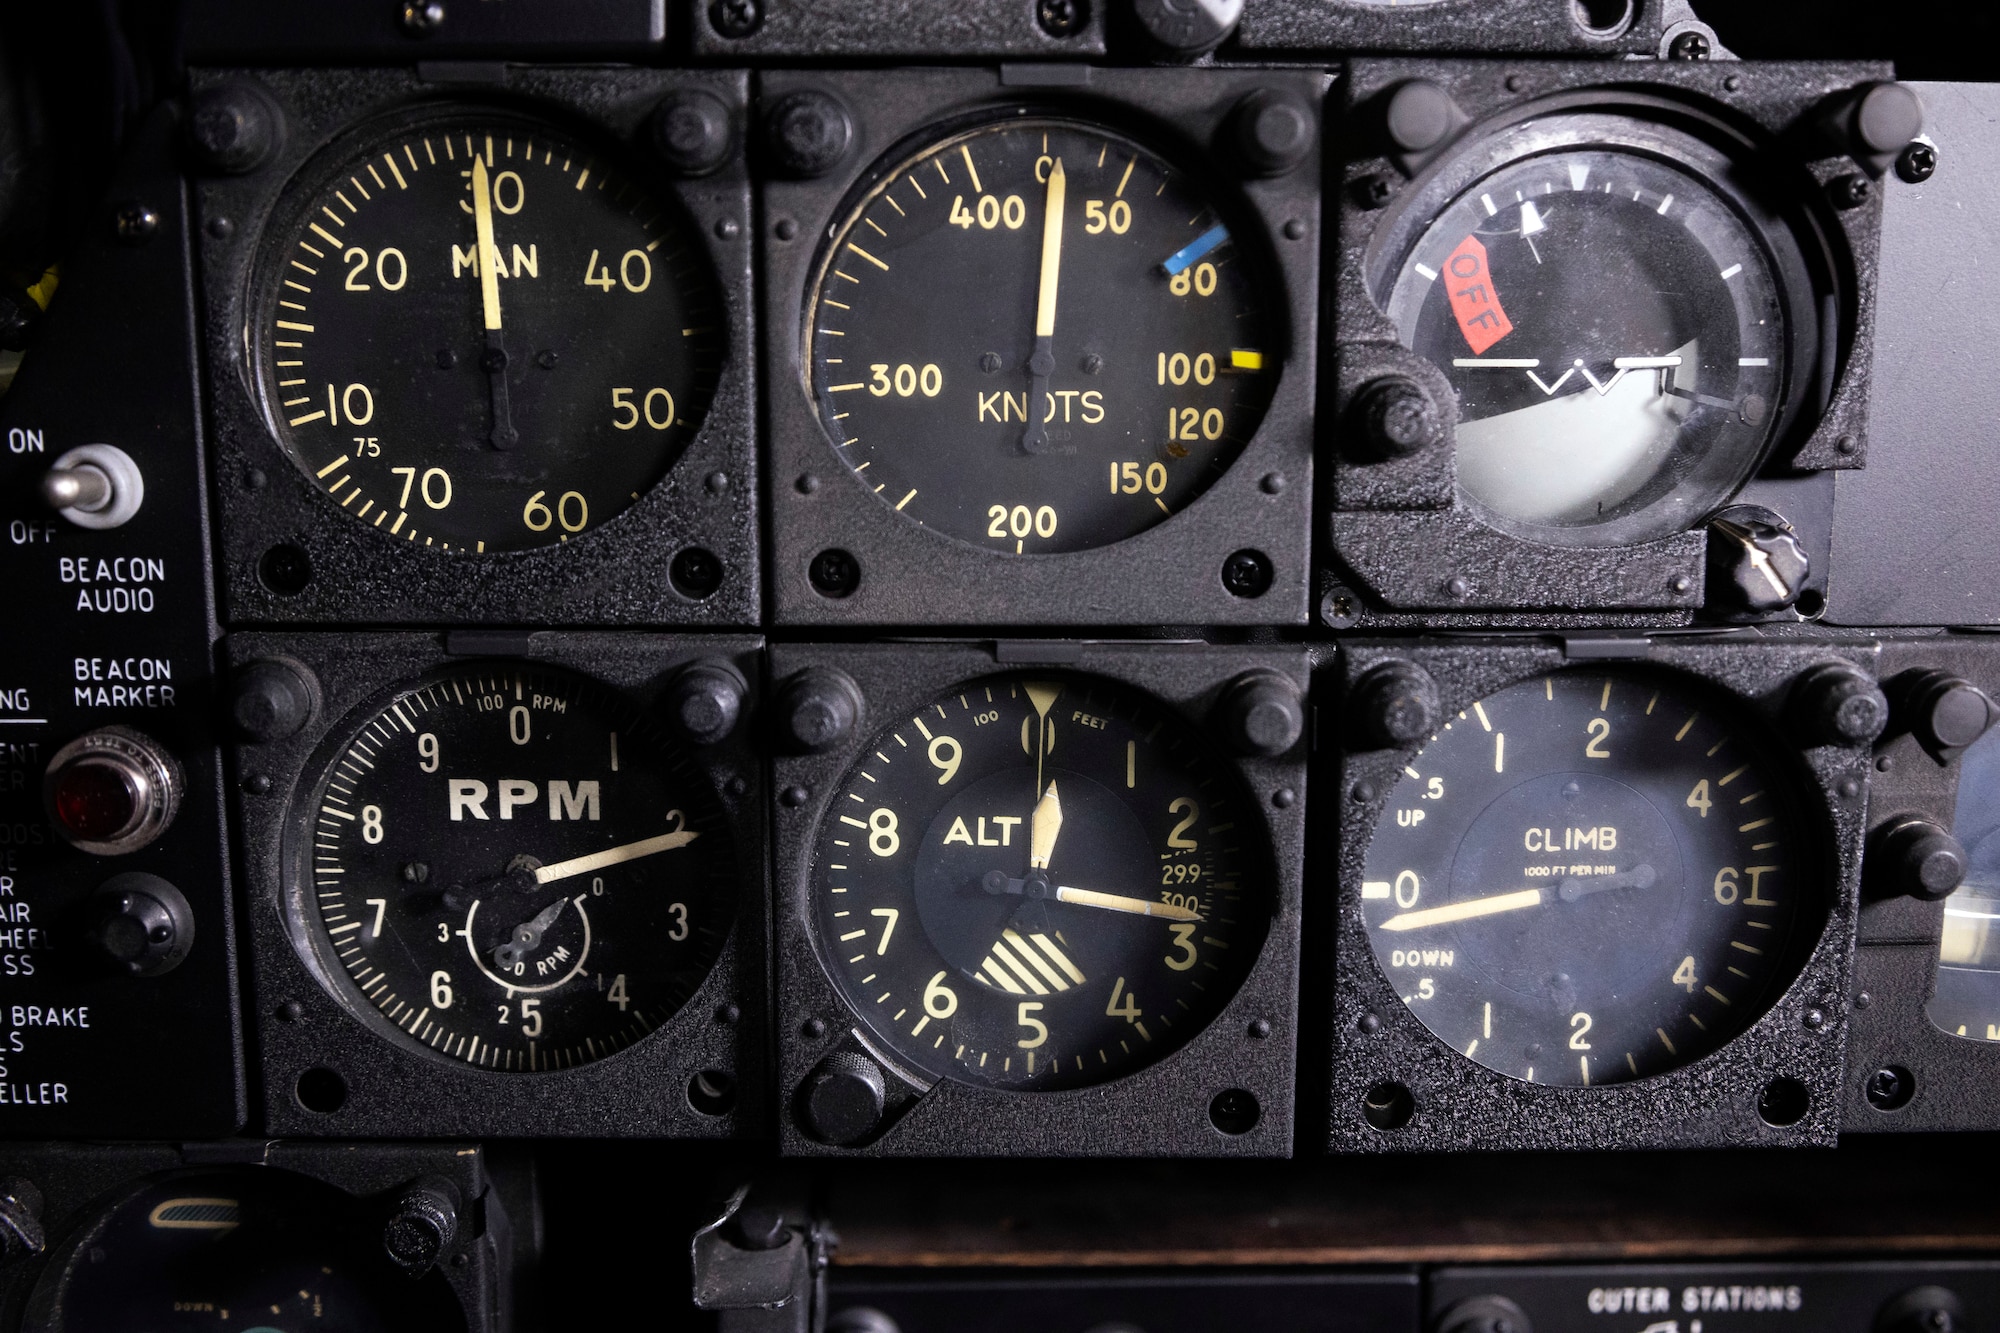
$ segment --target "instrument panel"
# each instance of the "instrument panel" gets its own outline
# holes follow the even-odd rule
[[[859,1179],[923,1212],[952,1171],[1008,1218],[1009,1164],[1074,1165],[1136,1201],[1141,1160],[1231,1200],[1266,1188],[1265,1163],[1494,1173],[1514,1154],[1677,1153],[1723,1164],[1785,1149],[1923,1156],[1928,1133],[2000,1133],[2000,747],[2000,612],[1932,563],[1962,537],[1882,513],[1957,513],[1990,479],[1960,403],[1910,386],[1988,286],[1977,263],[1923,290],[1896,276],[1959,243],[1975,254],[2000,105],[1988,84],[1904,81],[1888,61],[1731,50],[1708,8],[1614,0],[1284,4],[979,0],[961,12],[778,0],[592,6],[571,16],[424,3],[312,20],[199,0],[69,228],[0,230],[0,557],[17,593],[0,661],[0,1213],[0,1326],[230,1326],[233,1312],[364,1327],[532,1327],[545,1183],[567,1252],[579,1202],[563,1163],[667,1162],[673,1252],[690,1237],[690,1317],[898,1333],[974,1303],[1036,1319],[1040,1271],[1106,1264],[1094,1235],[1006,1258],[1029,1282],[959,1271],[988,1218],[841,1259],[834,1204]],[[1302,1285],[1194,1281],[1174,1302],[1068,1274],[1098,1320],[1212,1325],[1226,1307],[1461,1332],[1567,1326],[1577,1270],[1503,1266],[1606,1259],[1573,1237],[1542,1251],[1423,1250],[1386,1221],[1384,1247],[1184,1239],[1128,1266],[1321,1265]],[[1646,1262],[1773,1263],[1757,1290],[1839,1290],[1893,1328],[1943,1327],[1989,1295],[1979,1246],[1923,1245],[1895,1292],[1810,1267],[1821,1255],[1687,1235]],[[1601,1311],[1732,1327],[1695,1272]]]

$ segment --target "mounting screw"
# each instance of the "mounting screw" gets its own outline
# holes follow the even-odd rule
[[[1429,674],[1411,662],[1396,660],[1381,663],[1369,669],[1355,685],[1350,705],[1350,717],[1358,738],[1369,748],[1401,748],[1416,743],[1435,730],[1441,713],[1436,688]]]
[[[1088,8],[1086,0],[1039,0],[1037,7],[1037,23],[1049,37],[1064,39],[1075,35],[1084,28],[1088,20]]]
[[[456,1185],[442,1177],[428,1176],[409,1183],[399,1195],[383,1228],[383,1246],[389,1258],[411,1278],[420,1277],[432,1269],[456,1238],[462,1197]]]
[[[270,658],[250,662],[233,673],[229,707],[231,720],[240,733],[253,742],[269,743],[296,735],[313,716],[318,692],[308,668],[290,659]]]
[[[1906,895],[1925,901],[1938,901],[1950,895],[1962,882],[1968,870],[1968,857],[1962,844],[1939,824],[1924,818],[1909,818],[1894,825],[1870,840],[1876,846],[1871,887],[1886,895]]]
[[[712,173],[728,159],[734,138],[729,108],[716,96],[698,89],[685,89],[667,95],[653,115],[652,127],[655,146],[664,160],[675,172],[693,177]]]
[[[121,205],[114,214],[114,229],[117,239],[126,244],[140,244],[150,239],[157,233],[161,216],[152,208],[140,201],[130,201]]]
[[[881,1070],[866,1057],[838,1051],[822,1060],[809,1077],[800,1095],[800,1107],[807,1130],[813,1137],[834,1145],[849,1146],[868,1138],[879,1127],[886,1105],[886,1083]]]
[[[1271,178],[1292,171],[1309,157],[1315,138],[1312,112],[1303,100],[1290,92],[1268,88],[1251,91],[1238,103],[1230,118],[1235,142],[1248,173]]]
[[[401,7],[399,18],[400,27],[406,36],[417,38],[426,38],[436,33],[443,25],[447,13],[441,0],[407,0]]]
[[[1680,61],[1706,61],[1712,57],[1712,45],[1707,35],[1699,30],[1690,30],[1677,35],[1670,44],[1668,54],[1670,59]]]
[[[1173,58],[1192,59],[1212,50],[1228,37],[1240,20],[1244,0],[1130,0],[1131,11],[1139,26],[1156,46]]]
[[[1272,585],[1274,574],[1270,560],[1260,551],[1246,548],[1233,553],[1225,559],[1219,576],[1225,589],[1235,597],[1250,599],[1262,596]]]
[[[761,26],[762,14],[758,0],[715,0],[708,10],[709,20],[716,31],[725,38],[740,39],[752,35]]]
[[[806,89],[793,92],[778,99],[767,111],[763,123],[764,145],[772,163],[782,174],[797,179],[809,179],[827,174],[845,157],[853,137],[853,122],[844,103],[824,91]]]
[[[269,162],[280,146],[283,135],[282,114],[276,102],[260,88],[246,81],[236,81],[205,90],[194,99],[188,123],[188,142],[200,166],[210,171],[233,175],[249,173]]]
[[[1391,374],[1372,380],[1357,393],[1350,411],[1356,429],[1349,434],[1367,460],[1378,461],[1410,457],[1440,442],[1444,429],[1443,415],[1423,385],[1408,376]]]
[[[831,667],[808,667],[786,680],[778,696],[776,710],[783,739],[798,752],[819,753],[835,747],[850,734],[862,716],[863,700],[857,684],[845,673]]]
[[[837,600],[849,596],[857,589],[861,575],[858,562],[850,552],[835,548],[830,548],[817,553],[809,563],[807,572],[809,581],[813,588],[824,597]]]
[[[724,579],[724,567],[719,557],[704,547],[690,546],[677,552],[670,563],[669,580],[676,591],[689,599],[698,601],[709,597],[719,589]]]
[[[1274,758],[1294,748],[1303,733],[1305,720],[1303,699],[1295,681],[1271,671],[1253,671],[1242,674],[1230,683],[1219,700],[1213,717],[1228,746],[1244,756]]]
[[[1914,1095],[1915,1081],[1909,1070],[1898,1066],[1891,1065],[1879,1068],[1870,1073],[1864,1083],[1864,1093],[1871,1106],[1880,1111],[1895,1111],[1908,1104]],[[1933,1325],[1909,1325],[1908,1327],[1930,1329]]]
[[[1895,166],[1898,177],[1908,183],[1917,184],[1928,180],[1936,171],[1938,164],[1938,154],[1935,146],[1922,142],[1911,142],[1898,155]]]
[[[666,713],[676,732],[693,744],[700,746],[714,745],[727,738],[734,730],[740,717],[747,687],[741,675],[729,664],[718,659],[698,661],[684,668],[669,685],[666,698]]]
[[[1867,178],[1859,174],[1849,173],[1836,178],[1827,187],[1829,197],[1837,209],[1850,210],[1866,204],[1872,188]]]
[[[1792,689],[1789,708],[1795,728],[1808,745],[1864,746],[1873,742],[1882,732],[1888,720],[1889,706],[1883,690],[1865,673],[1846,663],[1828,663],[1810,669],[1800,676]]]
[[[1386,206],[1395,196],[1397,185],[1394,177],[1386,173],[1370,173],[1355,180],[1351,187],[1352,196],[1357,204],[1365,209],[1374,210]]]

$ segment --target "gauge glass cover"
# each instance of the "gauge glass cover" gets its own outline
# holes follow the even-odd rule
[[[1228,1002],[1259,955],[1275,901],[1255,803],[1189,724],[1147,696],[1099,677],[1031,673],[967,682],[883,731],[842,785],[816,837],[812,914],[821,962],[857,1015],[900,1059],[935,1076],[1026,1092],[1068,1088],[1119,1078],[1167,1055],[1199,1033]]]
[[[653,721],[615,693],[581,676],[545,666],[481,665],[452,668],[369,709],[322,753],[320,775],[297,819],[294,882],[311,890],[294,923],[349,1008],[390,1038],[455,1061],[504,1072],[543,1071],[589,1063],[638,1042],[674,1013],[703,982],[722,948],[733,917],[733,855],[726,823],[704,773]]]
[[[1704,519],[1748,478],[1766,454],[1797,382],[1786,285],[1800,262],[1782,229],[1752,224],[1740,202],[1689,163],[1621,148],[1566,147],[1507,161],[1443,199],[1436,184],[1410,207],[1436,213],[1397,258],[1385,305],[1402,341],[1442,369],[1459,399],[1456,468],[1459,489],[1495,527],[1533,540],[1566,545],[1629,545],[1682,531]]]
[[[1967,851],[1967,873],[1959,888],[1946,898],[1934,994],[1926,1007],[1931,1022],[1947,1033],[1972,1040],[2000,1041],[2000,846],[2000,731],[1986,733],[1960,756],[1958,790],[1953,831]]]
[[[308,167],[281,206],[260,265],[261,303],[250,335],[270,429],[297,464],[341,509],[392,539],[446,551],[497,552],[565,543],[621,514],[658,482],[701,425],[719,375],[727,322],[719,287],[681,211],[615,158],[556,126],[503,113],[459,113],[398,120],[349,136]]]
[[[1193,502],[1229,467],[1260,425],[1283,360],[1279,300],[1237,214],[1202,180],[1134,138],[1086,123],[1019,116],[934,141],[883,170],[835,226],[812,289],[804,330],[807,385],[836,454],[868,490],[906,519],[986,549],[1012,554],[1074,551],[1110,544],[1150,528]]]
[[[1521,683],[1484,698],[1455,716],[1414,755],[1390,795],[1367,852],[1359,903],[1377,964],[1412,1012],[1439,1039],[1484,1067],[1526,1082],[1598,1086],[1655,1075],[1701,1058],[1751,1024],[1792,978],[1799,940],[1813,916],[1812,828],[1801,819],[1791,777],[1735,707],[1706,687],[1664,676],[1559,673]]]

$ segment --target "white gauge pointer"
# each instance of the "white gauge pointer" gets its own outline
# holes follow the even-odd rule
[[[1625,887],[1650,888],[1657,880],[1657,872],[1649,865],[1643,864],[1620,874],[1589,878],[1565,878],[1559,884],[1492,895],[1436,907],[1400,912],[1381,923],[1379,929],[1398,932],[1480,918],[1544,905],[1553,901],[1573,902],[1593,893]]]
[[[688,845],[700,834],[695,831],[683,829],[582,856],[538,867],[533,873],[536,884],[545,884],[572,877]]]
[[[1047,885],[1043,878],[1037,875],[1033,881],[1037,886],[1037,896],[1051,897],[1059,902],[1136,915],[1179,921],[1199,922],[1204,918],[1194,909],[1142,898],[1111,894],[1076,887]],[[985,877],[984,886],[989,893],[1023,895],[1028,893],[1031,880],[1010,877],[996,870]]]

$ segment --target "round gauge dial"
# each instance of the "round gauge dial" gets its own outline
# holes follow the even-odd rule
[[[1810,853],[1815,831],[1801,820],[1788,777],[1725,700],[1694,684],[1662,677],[1562,673],[1523,682],[1479,701],[1451,720],[1415,755],[1392,791],[1367,853],[1360,906],[1378,966],[1429,1031],[1479,1064],[1518,1079],[1544,1084],[1599,1085],[1657,1074],[1704,1056],[1747,1027],[1786,983],[1814,890]]]
[[[917,1068],[965,1082],[1021,1090],[1058,1089],[1110,1080],[1159,1059],[1198,1033],[1226,1004],[1258,955],[1273,904],[1252,803],[1187,723],[1135,692],[1100,679],[1071,676],[1003,676],[968,683],[876,736],[863,763],[847,776],[817,837],[814,918],[822,961],[858,1015],[891,1048]]]
[[[1278,308],[1239,226],[1197,179],[1136,141],[1089,125],[1023,116],[954,135],[887,169],[835,229],[812,293],[804,352],[813,397],[838,455],[866,487],[907,519],[986,548],[1011,553],[1064,552],[1105,545],[1145,530],[1189,504],[1226,470],[1255,431],[1270,400],[1280,361]]]
[[[1660,156],[1577,146],[1510,161],[1444,198],[1419,201],[1429,221],[1398,258],[1386,305],[1404,343],[1442,368],[1459,398],[1456,465],[1459,488],[1501,529],[1550,543],[1620,545],[1655,539],[1697,524],[1740,485],[1762,460],[1798,379],[1786,301],[1800,262],[1782,229],[1757,229],[1712,178]]]
[[[1965,881],[1945,900],[1935,991],[1926,1008],[1931,1022],[1946,1032],[1973,1040],[2000,1041],[2000,732],[1989,732],[1959,756],[1960,773],[1953,831],[1968,851]]]
[[[351,982],[348,1005],[406,1042],[482,1068],[515,1072],[566,1068],[610,1055],[650,1033],[699,987],[719,952],[732,920],[732,853],[721,813],[702,773],[650,720],[609,691],[579,676],[541,666],[457,667],[392,697],[330,749],[302,822],[296,882],[313,887],[302,928],[328,964]]]
[[[375,1333],[464,1327],[464,1315],[441,1273],[433,1271],[414,1283],[383,1253],[380,1207],[324,1184],[270,1167],[169,1176],[140,1186],[65,1242],[29,1304],[44,1317],[29,1316],[29,1327],[67,1330],[142,1329],[184,1333],[329,1328]]]
[[[347,513],[394,539],[454,551],[504,551],[565,542],[623,512],[660,478],[700,426],[719,374],[726,320],[718,287],[680,212],[624,167],[554,127],[505,114],[405,120],[346,141],[308,172],[271,235],[263,265],[263,301],[252,333],[270,426],[297,464]]]

